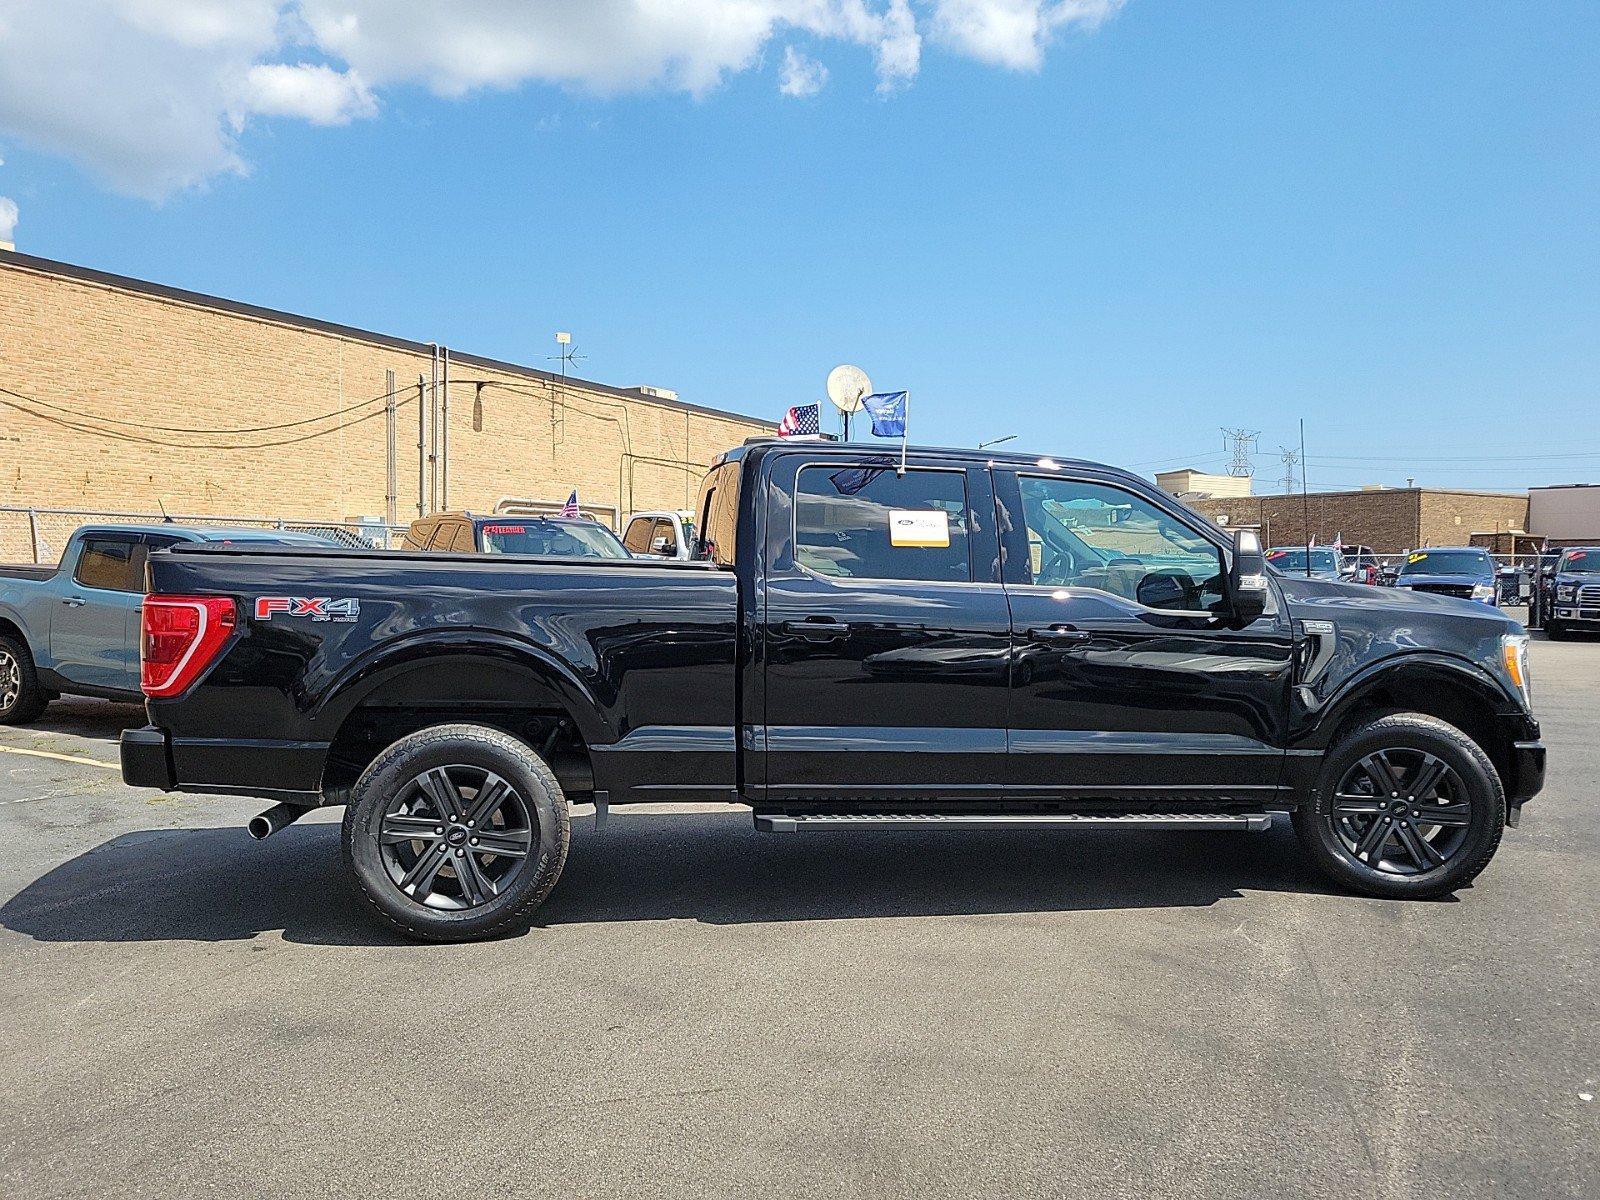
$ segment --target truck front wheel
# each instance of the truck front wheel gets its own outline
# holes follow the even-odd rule
[[[555,885],[564,864],[571,836],[567,800],[549,767],[523,742],[499,730],[469,724],[433,726],[398,740],[379,755],[354,785],[343,823],[343,854],[359,897],[376,916],[408,936],[427,941],[453,942],[487,938],[525,923]]]
[[[0,635],[0,724],[23,724],[33,721],[43,712],[50,698],[38,679],[32,658],[25,644],[10,635]]]
[[[1506,799],[1497,771],[1481,748],[1457,728],[1425,714],[1403,713],[1379,718],[1349,733],[1328,751],[1315,791],[1294,814],[1295,831],[1318,867],[1339,883],[1367,894],[1387,898],[1430,898],[1446,894],[1468,883],[1484,869],[1498,846],[1506,817]]]

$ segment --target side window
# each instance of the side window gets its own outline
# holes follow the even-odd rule
[[[735,545],[739,505],[740,463],[730,462],[718,467],[708,475],[703,485],[698,513],[701,537],[696,556],[725,569],[732,569],[735,564]]]
[[[655,522],[649,517],[638,517],[630,521],[624,540],[624,547],[634,554],[646,553],[650,548],[650,542]]]
[[[673,522],[666,518],[657,519],[650,543],[651,552],[670,558],[676,557],[678,551],[677,538]]]
[[[123,592],[143,592],[142,570],[143,562],[142,556],[136,554],[139,544],[133,539],[99,538],[87,538],[83,543],[74,577],[84,587]]]
[[[403,540],[402,549],[411,550],[422,550],[427,548],[430,534],[437,523],[419,519],[411,524]]]
[[[457,522],[455,534],[451,547],[454,551],[462,553],[473,553],[477,550],[474,541],[474,524],[470,521]]]
[[[435,551],[441,551],[448,550],[451,546],[455,531],[455,523],[447,519],[439,522],[434,529],[428,543],[427,549]]]
[[[819,465],[802,468],[797,479],[795,503],[795,557],[800,566],[827,577],[959,582],[971,581],[965,473],[956,471],[910,470],[902,477],[892,468]]]
[[[1038,585],[1096,588],[1156,609],[1210,611],[1222,602],[1223,566],[1221,550],[1184,524],[1133,493],[1102,484],[1051,477],[1018,476],[1027,531],[1032,582]]]

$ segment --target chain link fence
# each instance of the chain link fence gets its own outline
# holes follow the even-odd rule
[[[0,561],[56,564],[73,532],[83,525],[155,525],[167,523],[170,515],[161,513],[30,507],[0,505]],[[216,528],[268,528],[315,534],[353,548],[398,548],[409,525],[259,516],[171,514],[169,521],[177,525]]]

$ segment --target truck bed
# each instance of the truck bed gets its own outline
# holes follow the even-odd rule
[[[16,564],[0,564],[0,578],[20,579],[38,582],[48,581],[58,573],[59,567],[54,565]]]

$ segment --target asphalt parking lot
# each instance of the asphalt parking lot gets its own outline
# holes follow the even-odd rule
[[[1305,863],[1283,821],[1267,834],[1039,833],[756,835],[746,812],[623,812],[598,836],[583,817],[562,882],[530,933],[487,945],[430,947],[393,940],[359,912],[343,886],[333,812],[255,845],[242,829],[259,802],[133,791],[112,771],[119,728],[143,719],[135,707],[69,700],[28,729],[0,729],[0,1194],[7,1196],[647,1195],[742,1196],[1594,1196],[1600,1193],[1600,907],[1600,641],[1534,644],[1536,699],[1551,754],[1550,782],[1478,883],[1447,902],[1387,903],[1331,892]]]

